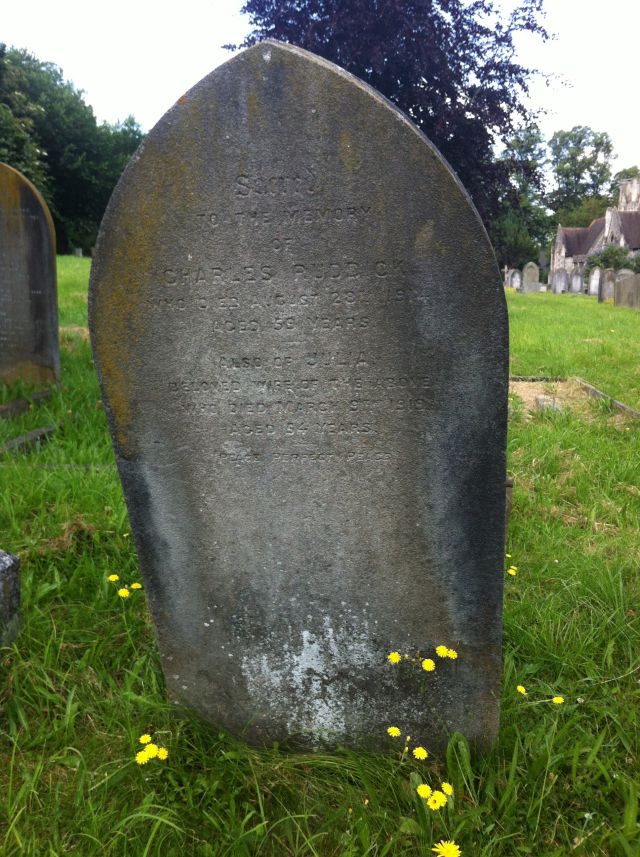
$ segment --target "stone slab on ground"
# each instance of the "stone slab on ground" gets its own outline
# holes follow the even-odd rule
[[[10,645],[17,635],[19,624],[20,598],[20,582],[19,569],[20,565],[19,558],[9,553],[0,550],[0,645],[5,646]]]

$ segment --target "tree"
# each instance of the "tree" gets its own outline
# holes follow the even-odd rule
[[[549,162],[552,168],[555,188],[549,196],[549,204],[555,212],[568,212],[580,206],[586,198],[609,197],[611,178],[611,162],[613,154],[613,146],[611,140],[606,132],[597,132],[586,126],[576,126],[569,131],[557,131],[549,141],[550,158]]]
[[[585,276],[588,276],[590,272],[594,267],[599,266],[604,269],[611,268],[615,270],[619,270],[623,268],[628,268],[640,274],[640,254],[634,257],[630,254],[628,249],[613,245],[609,245],[599,252],[591,255],[587,258],[585,266]]]
[[[539,20],[543,0],[523,0],[505,20],[498,12],[498,4],[491,0],[349,0],[248,0],[241,11],[249,15],[253,29],[243,44],[247,47],[264,38],[273,38],[303,47],[339,65],[372,85],[412,118],[449,161],[472,196],[481,214],[488,220],[500,211],[500,192],[508,180],[504,165],[495,159],[492,148],[500,138],[511,133],[518,118],[530,118],[523,102],[532,72],[515,61],[514,35],[522,30],[548,38]]]
[[[72,246],[91,247],[110,194],[126,162],[142,138],[142,132],[131,117],[120,126],[98,125],[91,107],[84,102],[82,92],[65,80],[61,69],[51,63],[43,63],[24,50],[8,49],[0,44],[0,154],[5,161],[26,174],[44,195],[55,222],[59,251],[65,252]]]
[[[552,223],[545,204],[543,168],[546,150],[545,139],[536,125],[529,125],[517,130],[515,134],[507,140],[500,159],[510,180],[501,199],[501,212],[489,223],[489,230],[500,264],[505,264],[509,267],[521,267],[528,261],[538,259],[540,251],[548,244],[551,237]]]
[[[560,209],[557,213],[556,221],[563,226],[570,227],[588,227],[594,220],[604,216],[607,208],[612,206],[612,199],[608,196],[596,196],[585,198],[576,207],[565,209]]]

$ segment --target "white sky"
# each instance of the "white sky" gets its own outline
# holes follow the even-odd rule
[[[177,98],[230,55],[219,46],[229,42],[239,43],[249,28],[247,19],[240,15],[241,0],[186,0],[166,4],[144,0],[112,0],[89,4],[86,0],[27,0],[23,3],[4,0],[0,23],[0,40],[14,47],[25,48],[41,60],[51,61],[61,67],[66,78],[83,90],[98,119],[114,122],[132,113],[145,130],[149,130]],[[613,170],[640,164],[640,113],[637,106],[640,2],[631,0],[546,0],[547,26],[557,37],[546,44],[523,37],[519,43],[520,62],[563,77],[567,85],[554,81],[549,88],[542,83],[532,87],[532,107],[545,107],[551,112],[541,123],[545,135],[580,124],[610,133],[618,157]]]

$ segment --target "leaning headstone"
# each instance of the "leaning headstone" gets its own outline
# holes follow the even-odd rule
[[[577,294],[582,293],[583,289],[583,274],[579,271],[573,271],[571,275],[571,293]]]
[[[640,274],[633,274],[632,272],[631,276],[626,276],[616,280],[614,287],[614,301],[615,305],[638,309],[640,309]]]
[[[0,163],[0,383],[11,383],[15,381],[44,382],[57,380],[59,373],[58,323],[57,316],[55,237],[53,223],[46,204],[37,190],[22,174],[5,164]]]
[[[20,592],[19,563],[18,557],[0,550],[0,645],[5,646],[10,645],[16,637],[19,624]]]
[[[524,265],[522,276],[522,287],[524,292],[537,292],[540,288],[540,271],[538,265],[533,262],[529,262]]]
[[[604,301],[613,300],[614,294],[614,286],[616,278],[616,271],[610,268],[604,270],[601,278],[600,285],[599,300],[600,302]]]
[[[568,272],[564,269],[560,269],[553,272],[552,289],[554,293],[562,293],[568,291],[569,281]]]
[[[591,296],[598,296],[599,293],[602,270],[600,267],[596,266],[590,272],[588,284],[588,294]]]
[[[520,270],[516,269],[512,269],[509,274],[509,281],[510,287],[516,290],[520,290],[522,285],[522,275]]]
[[[438,745],[452,729],[483,745],[495,737],[498,726],[507,394],[507,316],[499,269],[478,216],[456,177],[425,137],[381,95],[329,62],[292,46],[266,41],[235,56],[186,93],[152,131],[123,174],[105,215],[93,265],[90,298],[91,341],[171,699],[187,702],[212,722],[254,741],[384,746],[390,722]],[[391,650],[437,660],[434,673],[386,662]],[[433,658],[438,643],[459,651],[457,660]]]

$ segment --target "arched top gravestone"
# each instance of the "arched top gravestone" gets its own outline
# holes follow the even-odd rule
[[[386,745],[386,727],[393,722],[434,747],[453,728],[482,743],[496,736],[499,708],[507,375],[507,319],[499,272],[483,227],[464,190],[438,153],[405,117],[376,92],[330,63],[297,48],[266,41],[234,57],[185,94],[155,127],[130,163],[114,193],[103,223],[93,266],[90,301],[92,341],[117,458],[171,697],[189,703],[211,721],[258,742],[291,738],[300,744]],[[392,650],[438,660],[433,674],[410,662],[391,667],[385,656]],[[435,658],[434,647],[441,643],[458,650],[458,660]]]
[[[26,177],[6,164],[0,162],[0,383],[10,384],[18,380],[38,383],[57,380],[59,373],[59,359],[56,280],[55,232],[50,213],[41,195]]]

